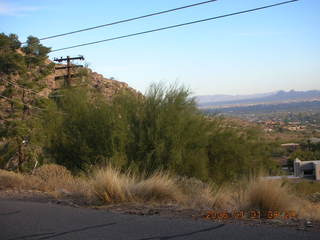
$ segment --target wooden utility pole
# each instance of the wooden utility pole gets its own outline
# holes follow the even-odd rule
[[[55,70],[63,69],[67,69],[67,75],[66,75],[55,77],[55,81],[56,80],[63,78],[65,81],[65,85],[69,87],[70,85],[71,87],[71,78],[75,76],[71,74],[71,69],[74,68],[79,67],[83,67],[83,65],[72,65],[71,62],[73,60],[84,60],[84,58],[83,56],[75,57],[71,57],[67,56],[66,58],[54,58],[54,62],[55,61],[60,63],[66,61],[67,63],[67,65],[66,66],[56,67]]]

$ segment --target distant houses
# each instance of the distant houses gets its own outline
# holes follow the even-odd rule
[[[313,144],[317,144],[320,143],[320,138],[318,138],[312,137],[314,138],[310,138],[309,141],[309,142]]]
[[[296,158],[294,161],[294,175],[295,177],[308,178],[318,180],[320,180],[320,160],[306,161],[301,161],[300,159]]]
[[[293,122],[275,121],[271,120],[269,121],[257,121],[257,123],[264,126],[264,131],[267,132],[272,132],[277,129],[281,129],[289,131],[302,131],[306,129],[306,125],[304,125],[300,122]]]
[[[284,143],[286,144],[281,144],[281,148],[282,147],[290,151],[294,151],[298,149],[300,145],[301,144],[295,143]]]

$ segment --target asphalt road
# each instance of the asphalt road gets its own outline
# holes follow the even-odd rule
[[[146,240],[197,239],[237,239],[241,240],[258,239],[288,240],[303,239],[320,239],[320,232],[310,232],[298,231],[291,228],[264,226],[252,226],[236,224],[224,224],[201,220],[197,220],[156,216],[141,216],[120,214],[102,210],[87,209],[56,205],[55,204],[0,200],[0,240],[17,240],[24,239],[28,240],[57,239],[80,239],[89,240],[104,239],[111,240],[115,239],[136,240]]]

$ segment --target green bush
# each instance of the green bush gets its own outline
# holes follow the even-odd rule
[[[127,131],[125,131],[125,125],[121,118],[121,116],[114,111],[112,106],[104,101],[99,96],[93,99],[89,91],[85,89],[76,89],[72,90],[66,90],[62,93],[64,97],[59,100],[58,105],[64,114],[59,115],[60,119],[54,123],[54,134],[52,132],[50,144],[47,149],[57,163],[65,166],[72,171],[86,171],[96,164],[108,164],[116,155],[120,160],[120,156],[124,154]],[[122,166],[124,163],[115,162]]]
[[[272,166],[268,161],[268,148],[256,130],[229,126],[223,120],[216,117],[209,119],[202,114],[198,109],[188,90],[183,87],[157,85],[153,84],[144,97],[138,96],[130,92],[121,92],[109,103],[100,96],[85,89],[78,88],[64,90],[63,95],[57,102],[57,106],[64,114],[59,116],[51,135],[50,143],[47,148],[56,163],[63,165],[74,172],[81,171],[89,171],[94,165],[105,165],[112,164],[118,167],[129,168],[133,171],[143,172],[148,175],[160,169],[173,172],[185,176],[195,177],[205,180],[213,180],[220,182],[227,180],[234,180],[257,169]]]

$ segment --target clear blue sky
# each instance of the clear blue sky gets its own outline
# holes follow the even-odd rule
[[[320,89],[320,0],[301,0],[294,3],[260,11],[150,34],[63,51],[50,54],[51,58],[69,55],[73,56],[83,54],[92,69],[108,77],[114,77],[143,92],[153,82],[178,82],[188,87],[196,94],[246,94],[295,89],[300,90]],[[21,41],[25,41],[28,35],[33,35],[40,38],[46,36],[70,31],[177,7],[203,1],[199,0],[110,0],[106,1],[84,0],[0,0],[0,32],[17,34]],[[165,26],[196,20],[275,3],[282,0],[218,0],[217,2],[146,19],[72,35],[66,37],[43,41],[42,43],[54,49],[82,43],[104,39]]]

